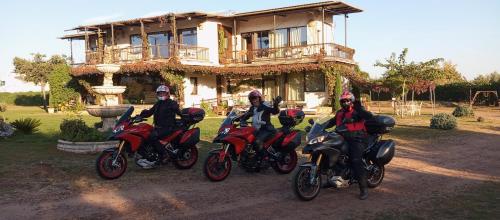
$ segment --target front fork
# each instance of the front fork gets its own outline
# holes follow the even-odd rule
[[[318,174],[318,170],[320,166],[320,163],[322,158],[322,154],[320,154],[315,162],[312,161],[313,158],[312,153],[309,157],[309,161],[311,164],[311,169],[309,181],[311,185],[315,185],[317,178],[316,178]]]
[[[219,159],[218,157],[219,161],[217,162],[222,162],[220,163],[224,162],[224,160],[228,152],[228,150],[230,146],[229,144],[224,144],[222,148],[219,152]]]
[[[126,142],[122,140],[119,144],[118,151],[115,151],[113,157],[112,166],[118,166],[119,164],[118,165],[117,161],[123,149],[123,147],[125,143]]]

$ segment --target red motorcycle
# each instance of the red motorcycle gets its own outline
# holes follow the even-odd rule
[[[130,107],[120,118],[117,122],[109,139],[120,141],[118,147],[104,150],[96,160],[96,168],[98,175],[105,179],[116,179],[123,175],[127,168],[127,161],[126,154],[130,157],[135,159],[136,164],[142,168],[147,169],[153,168],[161,164],[158,153],[150,144],[146,142],[154,127],[146,123],[140,123],[146,120],[139,116],[131,117],[135,107]],[[177,121],[177,126],[173,133],[164,138],[160,141],[164,146],[168,154],[167,162],[171,160],[178,169],[189,169],[198,161],[198,151],[196,145],[200,140],[200,129],[194,126],[199,122],[203,120],[205,113],[203,109],[195,108],[186,108],[181,110],[181,119]]]
[[[222,148],[211,151],[205,161],[204,166],[204,173],[209,180],[214,181],[222,181],[229,175],[232,165],[232,161],[238,161],[239,166],[250,172],[271,167],[280,174],[287,174],[294,170],[297,164],[297,155],[295,148],[301,144],[301,136],[299,130],[292,130],[296,125],[301,123],[305,116],[302,110],[290,109],[280,111],[279,120],[283,127],[278,129],[274,136],[264,143],[265,154],[260,161],[257,161],[256,152],[254,148],[255,134],[255,128],[247,126],[245,122],[236,123],[240,117],[236,111],[232,110],[223,122],[218,132],[218,135],[213,142],[222,144]]]

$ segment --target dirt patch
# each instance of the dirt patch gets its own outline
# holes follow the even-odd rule
[[[201,161],[191,170],[181,171],[169,166],[154,170],[146,171],[133,167],[120,179],[113,181],[105,181],[97,178],[91,165],[79,172],[70,174],[53,164],[34,165],[20,170],[18,174],[0,179],[0,187],[5,187],[17,191],[1,197],[0,210],[0,219],[71,219],[75,218],[88,219],[111,219],[115,218],[134,219],[139,218],[166,219],[268,219],[355,218],[359,216],[370,217],[383,211],[410,210],[427,204],[437,198],[442,198],[462,192],[464,188],[471,187],[487,182],[500,182],[500,149],[500,130],[490,128],[499,122],[500,111],[484,112],[480,108],[479,113],[486,115],[491,119],[491,123],[479,127],[477,122],[460,121],[459,130],[445,132],[427,129],[428,121],[409,119],[397,120],[400,125],[391,137],[397,141],[397,156],[387,167],[385,180],[380,187],[370,191],[369,200],[361,201],[357,199],[358,190],[356,186],[341,190],[331,189],[324,189],[316,199],[310,202],[302,202],[296,199],[291,189],[291,179],[293,175],[279,175],[270,170],[259,173],[247,173],[235,167],[227,180],[219,183],[209,182],[202,174]],[[202,161],[205,155],[201,155]]]

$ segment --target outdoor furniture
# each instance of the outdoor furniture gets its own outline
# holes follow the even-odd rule
[[[421,103],[419,104],[416,102],[410,102],[405,104],[397,102],[396,105],[396,115],[404,117],[404,116],[408,115],[410,116],[421,115],[421,109],[423,102],[419,102]]]
[[[225,107],[221,106],[213,106],[213,111],[216,115],[221,116],[225,116],[227,111],[227,109]]]

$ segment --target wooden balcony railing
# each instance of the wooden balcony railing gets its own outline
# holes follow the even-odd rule
[[[272,61],[289,60],[309,58],[316,58],[320,57],[331,58],[338,58],[343,59],[349,61],[353,61],[354,50],[337,44],[329,43],[323,44],[315,44],[295,46],[284,47],[274,48],[258,49],[238,51],[235,53],[236,57],[232,61],[233,63],[238,64],[248,64],[260,62]]]
[[[177,57],[182,60],[209,61],[209,53],[208,48],[194,46],[182,44],[168,44],[166,45],[149,45],[148,47],[138,46],[131,46],[120,48],[114,47],[108,47],[103,50],[105,51],[94,51],[90,50],[86,52],[86,63],[89,64],[112,63],[117,63],[132,62],[148,60],[168,59],[174,56],[174,51],[177,51]],[[148,52],[143,53],[143,49]]]

